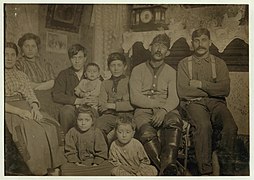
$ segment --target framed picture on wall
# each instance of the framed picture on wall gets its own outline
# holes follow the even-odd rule
[[[79,32],[79,28],[84,7],[83,5],[65,4],[62,4],[58,5],[48,5],[48,8],[46,20],[46,28],[58,29],[59,30],[68,31],[77,33]]]
[[[48,32],[47,31],[46,42],[46,51],[50,52],[59,53],[67,53],[67,35],[58,33]]]

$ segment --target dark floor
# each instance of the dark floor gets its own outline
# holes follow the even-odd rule
[[[31,173],[22,159],[22,158],[19,154],[17,149],[13,142],[10,139],[6,138],[5,141],[6,145],[5,146],[5,175],[8,176],[28,176],[32,175]],[[236,161],[234,169],[235,170],[229,174],[231,174],[235,176],[249,176],[249,138],[245,136],[241,135],[239,135],[237,141],[237,148]],[[187,176],[197,176],[199,175],[196,162],[195,161],[194,152],[190,149],[188,153],[189,154],[188,161],[188,167],[186,173]],[[223,169],[220,168],[220,172],[215,173],[215,175],[223,174]],[[216,165],[214,169],[218,169],[218,167],[220,167],[219,163],[212,163]],[[179,158],[179,162],[183,165],[183,160]],[[182,175],[184,174],[180,174],[178,175]]]

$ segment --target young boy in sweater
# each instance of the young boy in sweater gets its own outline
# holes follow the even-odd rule
[[[116,52],[109,55],[108,60],[108,66],[110,71],[112,75],[110,79],[103,81],[101,87],[99,99],[99,106],[98,110],[102,116],[97,119],[96,123],[96,127],[102,130],[102,131],[106,137],[115,127],[117,115],[122,114],[129,114],[131,117],[133,108],[130,103],[128,87],[129,79],[126,75],[124,75],[126,68],[127,70],[126,60],[123,54]],[[111,139],[108,139],[108,143],[110,144]]]

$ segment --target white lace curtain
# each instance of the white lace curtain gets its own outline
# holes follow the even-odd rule
[[[107,58],[109,54],[115,51],[121,51],[122,37],[123,32],[127,30],[128,22],[128,5],[94,5],[92,17],[91,22],[91,26],[94,27],[94,34],[93,57],[93,61],[99,64],[102,70],[102,75],[106,78],[110,76],[107,66]]]
[[[5,5],[5,18],[6,22],[5,27],[6,32],[5,33],[6,40],[12,42],[17,43],[18,39],[25,33],[27,32],[31,32],[37,34],[38,34],[39,28],[39,24],[38,15],[39,5],[26,5],[12,4],[8,4],[10,5]]]

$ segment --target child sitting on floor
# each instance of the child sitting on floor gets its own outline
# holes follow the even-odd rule
[[[111,163],[115,166],[111,171],[111,175],[118,176],[153,176],[157,175],[157,170],[154,166],[150,165],[150,161],[141,143],[133,137],[135,133],[135,126],[132,121],[132,119],[128,116],[122,116],[117,118],[116,131],[117,140],[112,143],[109,152],[109,159]]]
[[[85,98],[85,103],[91,106],[97,110],[98,108],[98,97],[100,93],[101,80],[100,71],[100,67],[95,63],[89,63],[88,65],[87,63],[85,74],[86,79],[82,79],[78,85],[75,89],[75,93],[78,97],[83,98]]]
[[[101,131],[93,126],[94,121],[96,113],[94,109],[85,106],[81,106],[78,110],[78,114],[76,126],[70,129],[66,135],[65,140],[65,149],[66,153],[65,154],[68,162],[72,162],[79,166],[86,165],[86,166],[93,165],[95,166],[98,165],[106,159],[107,159],[107,155],[108,149],[107,144],[103,135]]]
[[[67,132],[65,139],[65,155],[67,159],[68,163],[63,165],[61,168],[62,172],[62,175],[96,175],[98,172],[101,175],[110,175],[109,172],[112,168],[112,165],[107,161],[108,157],[108,149],[107,144],[103,135],[101,131],[93,126],[95,119],[96,114],[97,114],[96,110],[88,106],[84,105],[78,108],[78,115],[76,125]]]
[[[65,155],[67,159],[68,163],[61,166],[62,175],[67,176],[94,176],[98,175],[103,176],[109,176],[111,171],[113,167],[111,163],[107,160],[108,158],[108,147],[105,139],[102,133],[99,129],[95,128],[93,124],[96,119],[97,114],[96,110],[89,106],[83,105],[77,109],[78,113],[77,121],[75,126],[69,130],[65,137]]]

